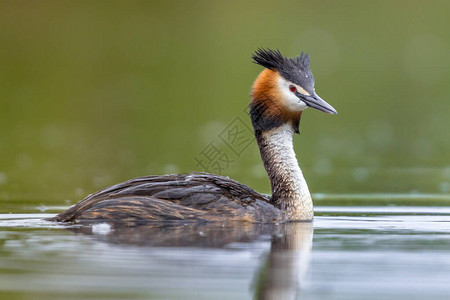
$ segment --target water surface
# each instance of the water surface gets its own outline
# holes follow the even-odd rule
[[[91,299],[334,299],[447,299],[450,289],[447,278],[450,271],[450,207],[392,206],[322,206],[316,208],[316,217],[313,223],[302,223],[259,225],[244,224],[176,225],[150,225],[135,227],[113,227],[103,224],[92,226],[64,225],[48,222],[42,219],[54,215],[47,213],[0,214],[0,295],[9,299],[38,299],[42,298]]]

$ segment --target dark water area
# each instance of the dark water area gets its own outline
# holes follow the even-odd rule
[[[300,164],[313,193],[410,193],[433,194],[450,192],[450,137],[449,65],[450,23],[447,13],[450,1],[373,1],[330,2],[288,1],[259,1],[258,5],[240,1],[186,1],[180,2],[130,1],[2,1],[0,12],[0,59],[2,63],[0,75],[0,201],[28,199],[38,205],[68,205],[101,188],[135,177],[151,174],[186,173],[193,171],[206,171],[230,177],[267,194],[270,190],[251,129],[251,124],[246,110],[252,83],[262,68],[251,62],[251,54],[259,47],[279,48],[286,56],[293,57],[304,51],[310,54],[316,92],[340,113],[335,117],[309,109],[302,114],[300,134],[293,139]],[[243,132],[241,143],[236,144],[225,137],[235,129]],[[203,163],[204,154],[213,148],[221,159]]]
[[[316,217],[313,223],[268,224],[152,224],[129,227],[118,225],[99,224],[91,226],[65,225],[43,221],[53,213],[0,214],[0,295],[2,299],[392,299],[447,299],[450,289],[447,278],[450,271],[450,209],[446,207],[392,206],[349,207],[341,206],[322,206],[316,208]]]

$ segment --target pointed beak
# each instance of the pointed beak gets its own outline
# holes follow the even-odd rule
[[[302,99],[306,104],[308,106],[323,112],[330,114],[337,114],[337,112],[332,106],[322,99],[314,92],[311,96],[303,96],[302,94]]]

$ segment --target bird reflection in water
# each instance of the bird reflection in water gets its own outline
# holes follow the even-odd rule
[[[300,294],[300,288],[308,267],[313,237],[313,224],[309,222],[294,222],[282,224],[239,224],[191,224],[178,225],[170,224],[151,224],[135,226],[128,226],[113,224],[111,229],[98,234],[93,233],[92,226],[86,226],[70,229],[78,233],[91,234],[97,239],[113,244],[124,245],[130,245],[146,247],[169,247],[224,248],[233,243],[249,243],[264,240],[269,236],[271,245],[269,253],[262,260],[254,276],[251,288],[255,299],[298,299]]]

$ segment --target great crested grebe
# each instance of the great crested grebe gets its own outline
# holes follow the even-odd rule
[[[314,88],[314,78],[310,69],[310,57],[303,54],[294,58],[285,58],[279,50],[259,49],[252,56],[254,62],[266,68],[259,75],[253,85],[251,93],[250,115],[263,163],[271,183],[272,196],[263,195],[240,183],[222,176],[206,173],[200,173],[146,176],[133,179],[107,188],[89,196],[63,212],[50,219],[52,221],[89,223],[104,222],[125,222],[140,223],[152,221],[238,221],[263,223],[297,221],[311,221],[313,217],[313,204],[308,187],[297,161],[293,146],[293,133],[299,133],[299,122],[303,110],[310,106],[325,113],[336,114],[336,110],[317,95]]]

